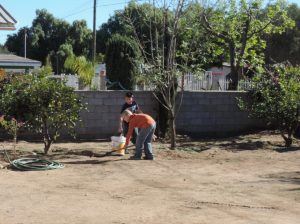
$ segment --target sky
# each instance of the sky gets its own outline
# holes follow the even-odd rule
[[[25,0],[1,0],[0,3],[18,22],[16,26],[17,29],[14,31],[0,31],[0,44],[4,44],[7,38],[7,35],[16,33],[19,28],[27,26],[27,27],[31,27],[33,19],[36,17],[35,11],[38,9],[46,9],[50,13],[56,18],[63,19],[71,23],[75,20],[79,20],[83,19],[86,20],[89,28],[92,29],[93,25],[93,4],[94,0]],[[97,0],[97,20],[96,25],[97,29],[105,22],[113,15],[115,10],[125,9],[124,8],[130,0]],[[297,3],[300,7],[300,0],[289,0],[290,3]],[[147,0],[138,0],[138,2],[147,2]]]
[[[50,13],[56,18],[63,19],[70,23],[71,23],[75,20],[86,20],[89,28],[92,29],[93,25],[93,6],[94,0],[25,0],[0,0],[0,4],[18,21],[15,31],[0,31],[0,44],[4,44],[6,40],[8,34],[12,34],[16,33],[19,28],[27,26],[27,27],[31,27],[33,19],[36,17],[36,13],[35,13],[37,9],[46,9]],[[111,15],[113,15],[115,10],[125,9],[124,8],[130,0],[97,0],[97,20],[96,25],[97,29],[102,23],[106,22]],[[137,2],[146,2],[146,0],[140,0]]]

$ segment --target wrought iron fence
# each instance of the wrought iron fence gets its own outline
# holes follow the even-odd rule
[[[182,77],[178,79],[179,86],[184,90],[191,91],[215,90],[220,91],[227,91],[229,88],[231,80],[226,79],[225,77],[216,76],[215,77],[211,71],[207,71],[197,76],[192,74],[191,73],[183,75]],[[238,86],[238,90],[248,90],[252,88],[252,81],[250,80],[239,80]]]
[[[195,75],[191,73],[186,74],[179,78],[178,79],[179,92],[182,89],[186,91],[207,91],[211,90],[218,91],[228,91],[229,87],[231,81],[223,77],[214,75],[211,71],[206,71],[201,74]],[[62,80],[65,79],[67,85],[72,87],[76,90],[105,90],[111,86],[115,85],[119,85],[124,91],[126,89],[118,82],[111,82],[106,78],[104,85],[101,85],[101,76],[95,76],[92,81],[92,85],[89,87],[84,87],[80,86],[79,79],[77,75],[67,74],[62,74],[60,75],[53,75],[50,77]],[[238,86],[238,90],[248,90],[252,88],[253,84],[252,80],[248,80],[242,79],[244,80],[239,80]],[[134,90],[154,90],[156,86],[152,85],[140,84],[134,86]]]

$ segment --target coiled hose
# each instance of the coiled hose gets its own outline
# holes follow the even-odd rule
[[[27,171],[38,171],[56,169],[63,168],[64,166],[64,165],[58,162],[50,161],[42,159],[28,158],[21,158],[19,159],[13,160],[11,163],[11,165],[17,169]]]
[[[19,170],[26,171],[38,171],[56,169],[62,168],[65,166],[61,163],[52,161],[45,160],[43,159],[31,158],[22,158],[11,161],[8,155],[7,154],[6,150],[4,150],[6,156],[10,164],[15,168]]]

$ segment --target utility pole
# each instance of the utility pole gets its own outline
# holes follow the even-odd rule
[[[93,17],[93,47],[92,58],[93,62],[95,62],[96,56],[96,12],[97,0],[94,0],[94,4]]]
[[[24,56],[26,59],[27,55],[27,32],[25,27],[24,32]]]

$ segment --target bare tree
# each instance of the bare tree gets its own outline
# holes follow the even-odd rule
[[[184,0],[164,0],[160,2],[154,0],[149,2],[151,12],[147,15],[144,18],[143,24],[137,24],[135,19],[136,17],[129,11],[126,15],[126,20],[129,25],[140,48],[144,59],[143,71],[146,79],[151,86],[155,87],[154,95],[159,102],[168,112],[168,118],[170,131],[171,145],[172,150],[176,147],[176,128],[175,121],[178,110],[176,106],[177,86],[177,80],[184,70],[184,64],[188,60],[185,60],[180,65],[176,59],[179,45],[178,41],[180,24],[180,20],[183,18],[187,5],[192,1]],[[141,26],[145,27],[148,32],[147,34],[140,32]]]

